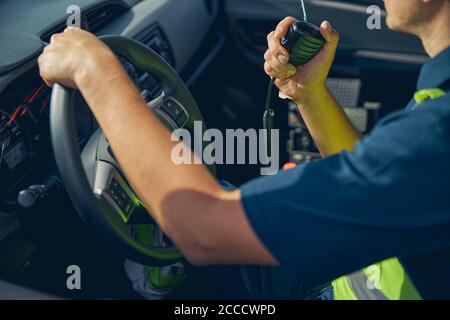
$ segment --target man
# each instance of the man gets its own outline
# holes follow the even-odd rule
[[[286,18],[269,37],[269,49],[265,56],[265,71],[277,79],[276,84],[281,92],[295,101],[325,159],[275,176],[261,178],[244,185],[240,190],[226,191],[202,166],[177,166],[170,161],[169,155],[174,145],[168,132],[142,100],[120,64],[110,50],[92,35],[80,30],[68,29],[62,34],[55,35],[39,60],[41,75],[48,85],[56,83],[80,89],[109,140],[116,155],[134,189],[148,206],[154,219],[190,261],[199,265],[219,264],[280,265],[307,286],[315,286],[393,257],[400,257],[377,265],[381,274],[380,283],[370,281],[367,270],[334,282],[335,298],[404,298],[405,289],[407,298],[450,298],[448,270],[450,266],[450,201],[448,183],[450,176],[450,96],[447,92],[450,76],[450,0],[385,0],[389,27],[421,37],[427,52],[433,59],[424,66],[418,84],[418,92],[406,111],[398,112],[387,117],[365,138],[359,136],[324,84],[338,44],[338,35],[326,21],[321,26],[321,31],[328,43],[314,60],[297,70],[288,64],[288,53],[278,44],[294,19]],[[387,263],[388,279],[384,278],[384,267]]]

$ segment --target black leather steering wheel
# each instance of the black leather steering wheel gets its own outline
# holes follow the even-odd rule
[[[108,142],[101,129],[94,133],[81,154],[78,142],[75,118],[74,91],[59,85],[55,85],[52,94],[50,112],[50,124],[52,145],[57,166],[62,180],[74,206],[82,220],[93,228],[126,258],[145,265],[162,266],[174,263],[182,258],[180,251],[174,246],[162,247],[149,247],[138,241],[130,234],[129,227],[138,213],[146,210],[127,182],[118,163],[112,153]],[[195,101],[187,88],[176,72],[157,53],[138,42],[121,36],[105,36],[100,38],[116,54],[126,59],[139,69],[159,79],[166,89],[162,95],[149,104],[156,114],[167,127],[172,130],[180,127],[193,131],[195,121],[203,121]],[[214,173],[214,167],[208,168]]]

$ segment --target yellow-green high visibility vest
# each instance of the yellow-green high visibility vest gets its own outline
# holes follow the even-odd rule
[[[334,295],[336,300],[418,300],[422,299],[419,293],[414,286],[412,282],[397,258],[393,258],[368,267],[362,270],[338,279],[333,282]]]
[[[362,270],[333,281],[333,285],[334,295],[336,300],[418,300],[422,298],[398,259],[393,258],[368,267]],[[432,100],[443,96],[447,93],[439,88],[421,90],[415,93],[414,98],[417,104],[419,104],[427,100]]]

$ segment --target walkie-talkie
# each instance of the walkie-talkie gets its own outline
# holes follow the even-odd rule
[[[306,21],[299,21],[292,24],[284,38],[281,41],[282,46],[289,52],[289,63],[297,67],[305,64],[311,60],[323,47],[326,41],[321,34],[319,27]],[[273,109],[270,106],[272,98],[272,92],[274,81],[274,79],[271,79],[269,86],[266,105],[266,110],[264,114],[264,127],[267,131],[267,153],[269,157],[271,154],[271,131],[273,128],[273,124],[275,113]]]
[[[281,42],[282,46],[289,52],[289,63],[297,67],[305,64],[311,60],[323,47],[326,41],[323,37],[318,26],[308,22],[302,21],[298,21],[291,25],[288,32]]]

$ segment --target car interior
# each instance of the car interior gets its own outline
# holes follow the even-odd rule
[[[132,224],[152,224],[150,217],[127,183],[106,139],[80,94],[60,87],[53,90],[45,86],[39,74],[37,59],[52,35],[65,29],[71,4],[81,7],[81,27],[101,37],[116,54],[145,100],[169,129],[185,128],[191,131],[194,120],[203,120],[208,128],[227,129],[262,128],[268,78],[263,69],[263,56],[267,46],[267,36],[285,16],[303,17],[299,0],[7,0],[0,3],[0,299],[139,299],[124,270],[125,257],[146,265],[168,265],[184,258],[173,245],[162,248],[148,248],[132,239],[127,231]],[[328,19],[340,33],[341,39],[328,82],[329,87],[358,130],[367,134],[381,117],[406,105],[411,98],[420,68],[428,59],[418,39],[386,29],[372,30],[366,29],[367,7],[373,4],[383,8],[383,0],[305,0],[310,21],[316,24]],[[293,102],[273,97],[272,106],[276,113],[274,126],[280,130],[280,164],[291,162],[299,165],[320,159],[320,155]],[[208,167],[217,178],[238,186],[260,175],[259,165],[218,165]],[[80,266],[83,276],[83,290],[71,290],[66,286],[67,268],[70,264]]]

